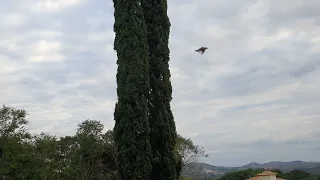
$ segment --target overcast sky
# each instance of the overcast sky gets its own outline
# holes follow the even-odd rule
[[[320,0],[280,0],[169,0],[169,14],[172,25],[170,38],[172,83],[174,88],[172,107],[176,122],[178,133],[193,140],[197,144],[205,147],[210,156],[204,161],[214,165],[224,165],[231,166],[244,164],[254,161],[258,162],[302,160],[309,161],[320,161],[320,93]],[[25,108],[29,113],[29,129],[33,132],[46,132],[60,136],[75,133],[77,124],[88,118],[101,121],[108,130],[114,127],[113,113],[116,96],[116,54],[113,49],[114,29],[113,5],[111,0],[31,0],[27,1],[11,0],[2,0],[0,7],[0,103],[20,108]],[[194,50],[204,45],[209,48],[204,55],[197,54]]]

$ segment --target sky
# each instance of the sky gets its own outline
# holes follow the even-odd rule
[[[191,138],[196,145],[203,146],[209,154],[208,158],[201,160],[212,165],[235,166],[255,162],[303,160],[308,161],[320,161],[320,107],[320,0],[245,0],[241,1],[229,0],[169,0],[168,14],[171,21],[170,48],[170,67],[172,76],[173,94],[172,106],[178,133],[187,138]],[[106,129],[112,129],[114,125],[113,113],[116,100],[116,53],[113,49],[114,34],[113,29],[114,18],[112,1],[98,0],[2,0],[0,8],[0,103],[17,108],[25,108],[28,112],[29,128],[31,132],[44,132],[59,136],[70,135],[76,132],[77,125],[87,119],[99,120],[104,124]],[[197,54],[194,50],[204,45],[209,48],[203,55]]]

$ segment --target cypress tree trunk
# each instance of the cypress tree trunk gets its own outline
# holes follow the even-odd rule
[[[117,62],[118,66],[117,79],[117,88],[118,102],[117,102],[114,115],[115,119],[114,135],[117,151],[117,163],[119,178],[123,180],[149,180],[152,169],[152,153],[150,143],[149,134],[150,130],[149,126],[147,97],[149,93],[149,74],[148,53],[147,34],[141,5],[139,0],[114,0],[115,18],[114,30],[116,35],[114,43],[114,49],[116,50],[118,59]]]
[[[178,180],[177,173],[180,174],[176,166],[179,164],[176,159],[176,155],[174,149],[176,141],[176,129],[174,120],[170,105],[172,98],[172,87],[170,79],[169,61],[170,59],[169,55],[170,53],[168,45],[169,41],[170,23],[167,13],[167,0],[141,0],[148,33],[150,82],[149,109],[150,113],[149,118],[150,126],[151,130],[150,135],[150,140],[153,153],[153,165],[152,180]]]

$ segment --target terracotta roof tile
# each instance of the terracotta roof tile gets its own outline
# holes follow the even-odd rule
[[[278,174],[270,171],[265,171],[261,173],[256,176],[246,180],[260,180],[259,176],[265,176],[274,175]],[[278,180],[285,180],[287,179],[277,178],[275,179]]]
[[[253,177],[249,179],[246,180],[260,180],[259,177],[260,176],[257,176]],[[278,180],[285,180],[287,179],[277,178],[275,179]]]
[[[270,171],[265,171],[257,175],[260,176],[265,176],[274,175],[278,174]]]

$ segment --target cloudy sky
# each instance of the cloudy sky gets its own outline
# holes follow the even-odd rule
[[[169,14],[172,24],[170,41],[172,82],[174,89],[172,106],[179,134],[193,139],[196,144],[203,145],[210,155],[204,162],[216,165],[240,165],[254,161],[258,162],[302,160],[311,161],[320,161],[318,154],[320,150],[320,94],[320,0],[245,0],[241,1],[229,0],[170,0],[169,5]],[[87,118],[100,120],[108,130],[114,127],[113,114],[116,97],[116,54],[113,49],[113,1],[97,0],[31,0],[27,1],[11,0],[2,0],[0,8],[0,95],[1,103],[19,108],[25,108],[29,113],[29,129],[33,132],[46,132],[60,136],[75,133],[78,124]],[[193,51],[201,46],[205,46],[209,48],[203,56]]]

